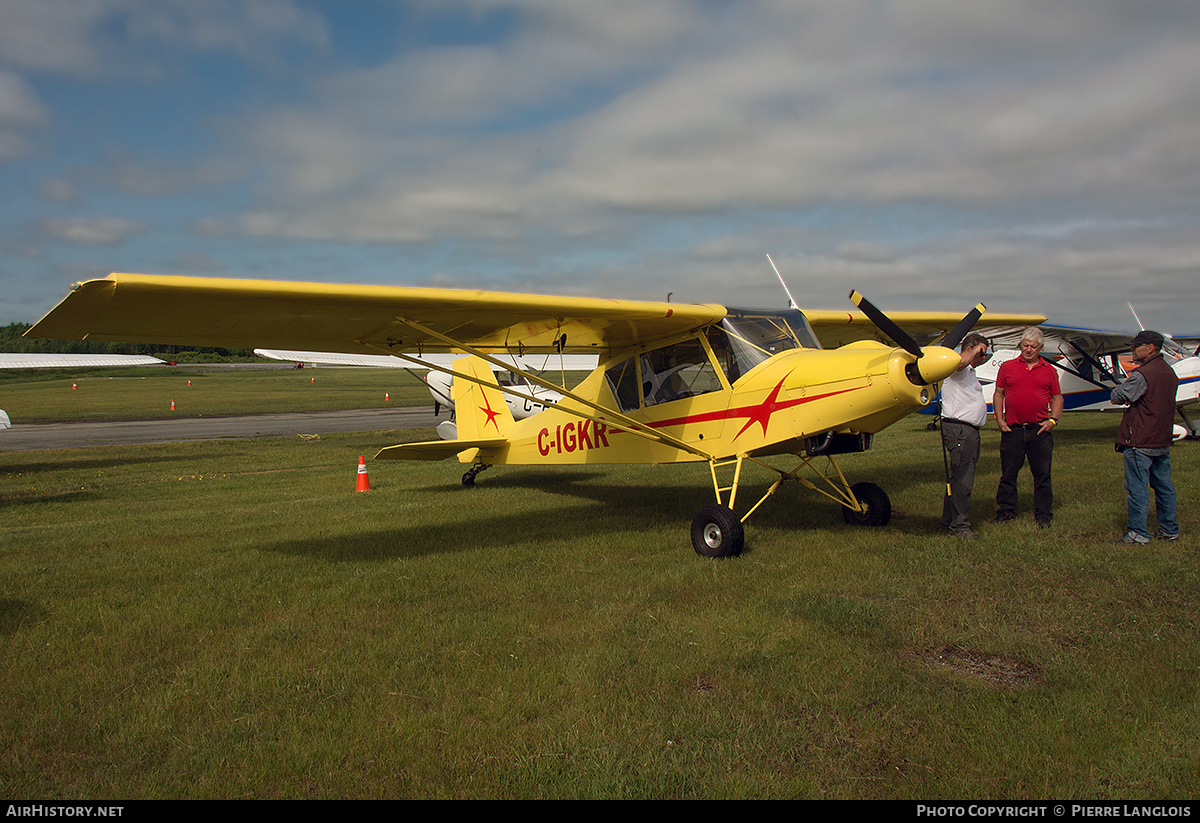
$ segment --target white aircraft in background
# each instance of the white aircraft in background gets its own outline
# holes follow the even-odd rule
[[[256,354],[267,359],[331,366],[388,368],[403,369],[425,383],[433,398],[435,415],[444,406],[453,412],[451,365],[461,354],[430,354],[419,357],[401,357],[392,356],[267,349],[254,349]],[[520,372],[546,373],[574,371],[589,372],[597,367],[598,357],[590,355],[546,355],[526,356],[498,355],[497,360],[513,363],[514,371],[495,370],[499,385],[506,388],[503,395],[515,419],[520,420],[538,413],[560,401],[564,394],[531,383]],[[443,440],[457,439],[457,428],[453,419],[439,424],[437,430]],[[414,370],[427,370],[423,377],[416,374]]]
[[[1093,411],[1122,410],[1126,407],[1111,404],[1110,392],[1135,367],[1127,345],[1135,333],[1041,325],[1046,340],[1042,355],[1059,370],[1059,380],[1064,399],[1064,411]],[[1162,353],[1179,378],[1176,406],[1184,425],[1175,425],[1175,439],[1197,438],[1197,426],[1184,408],[1200,401],[1200,356],[1180,345],[1178,339],[1166,335]],[[990,360],[976,369],[990,413],[996,375],[1001,363],[1019,356],[1016,346],[1020,333],[1015,338],[1001,337],[993,339],[994,351]]]
[[[86,367],[108,367],[166,365],[165,361],[151,356],[131,355],[68,354],[46,353],[0,353],[0,368],[5,369],[73,368]],[[0,429],[11,428],[11,422],[7,413],[0,408]]]

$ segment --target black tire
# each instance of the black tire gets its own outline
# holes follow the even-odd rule
[[[713,504],[705,506],[694,517],[691,530],[693,549],[701,556],[713,558],[734,556],[741,553],[744,545],[744,530],[741,522],[728,507]]]
[[[843,507],[842,511],[845,522],[849,525],[879,527],[885,526],[890,522],[891,512],[890,500],[881,487],[871,483],[863,482],[852,485],[851,490],[865,510],[857,513],[848,507]]]
[[[475,479],[477,472],[472,470],[465,473],[462,477],[462,485],[467,488],[473,488],[475,485]]]

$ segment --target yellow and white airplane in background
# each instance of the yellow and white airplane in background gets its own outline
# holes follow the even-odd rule
[[[837,455],[870,449],[873,434],[931,402],[937,383],[955,371],[961,360],[954,348],[984,313],[980,304],[963,318],[937,312],[907,312],[890,319],[855,292],[856,312],[753,311],[720,306],[435,289],[116,274],[75,285],[68,296],[28,332],[31,336],[247,348],[261,347],[388,355],[415,362],[428,353],[462,353],[449,369],[457,415],[457,439],[389,446],[378,453],[380,459],[436,460],[454,457],[469,467],[462,484],[472,486],[478,473],[489,466],[702,462],[709,464],[716,501],[696,513],[690,530],[695,551],[710,558],[738,554],[744,546],[744,522],[787,480],[820,492],[841,506],[847,524],[882,526],[892,513],[887,493],[872,483],[849,484],[837,463]],[[520,373],[530,384],[561,392],[563,398],[539,413],[516,421],[502,397],[502,390],[521,398],[525,392],[497,384],[494,368],[508,369],[499,354],[594,354],[599,364],[580,384],[568,389],[528,370]],[[779,477],[741,516],[735,513],[744,466],[751,462],[771,468]],[[986,315],[989,327],[1021,327],[1042,322],[1043,316]],[[828,341],[852,340],[836,349],[823,349],[814,328]],[[917,338],[940,341],[922,348]]]
[[[455,411],[452,396],[452,363],[459,355],[447,354],[428,354],[413,362],[388,355],[371,355],[256,348],[255,354],[264,358],[314,366],[384,368],[403,369],[426,386],[434,402],[434,415],[439,414],[442,407]],[[558,371],[560,383],[567,382],[566,372],[590,372],[597,366],[597,357],[593,355],[554,355],[520,356],[504,355],[497,358],[506,363],[504,369],[495,369],[498,383],[503,387],[511,387],[528,396],[521,398],[505,393],[505,399],[515,419],[519,420],[537,413],[562,399],[561,392],[532,384],[522,375],[531,370],[544,376],[549,372]],[[446,439],[453,439],[457,436],[454,421],[445,421],[438,426],[439,435]],[[415,372],[427,370],[423,376]]]

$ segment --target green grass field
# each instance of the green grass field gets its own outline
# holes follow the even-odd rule
[[[1182,443],[1172,452],[1184,539],[1132,548],[1110,544],[1125,522],[1121,469],[1111,444],[1117,416],[1066,415],[1055,450],[1056,522],[1050,531],[1033,528],[1028,475],[1022,477],[1022,517],[1001,527],[989,523],[998,471],[998,434],[987,432],[975,503],[976,541],[958,541],[935,532],[943,483],[939,438],[913,417],[877,437],[875,449],[841,463],[851,480],[873,480],[890,493],[896,514],[887,529],[850,529],[833,504],[789,484],[748,521],[746,554],[726,561],[702,560],[689,547],[689,520],[713,494],[706,467],[494,468],[463,490],[457,463],[369,463],[372,492],[355,493],[356,459],[390,443],[429,438],[430,431],[358,433],[324,437],[0,453],[0,627],[5,659],[0,685],[0,795],[12,798],[1093,798],[1195,798],[1200,781],[1200,724],[1196,476],[1198,443]]]
[[[6,410],[14,424],[113,420],[152,419],[186,416],[209,416],[266,412],[279,413],[432,404],[430,393],[416,378],[401,369],[237,369],[219,366],[123,368],[0,372],[0,407]]]

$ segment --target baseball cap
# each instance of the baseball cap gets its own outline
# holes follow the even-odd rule
[[[1164,342],[1164,338],[1162,334],[1148,330],[1143,330],[1138,333],[1130,342],[1131,347],[1143,344],[1150,344],[1162,349]]]

